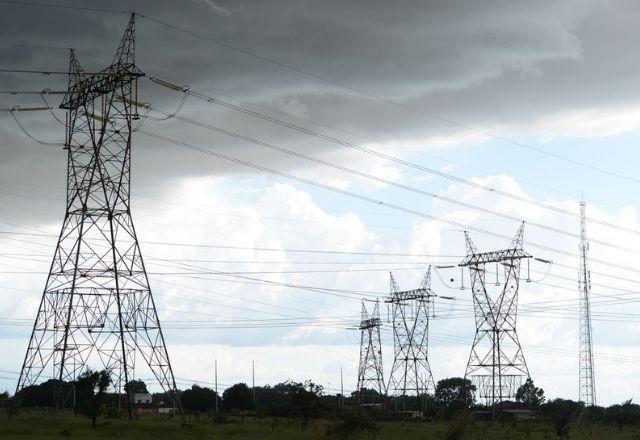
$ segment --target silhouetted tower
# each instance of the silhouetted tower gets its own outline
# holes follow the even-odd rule
[[[164,390],[172,395],[179,405],[174,377],[130,212],[131,145],[133,125],[137,117],[137,79],[145,74],[135,66],[134,55],[135,15],[132,15],[112,64],[96,74],[85,74],[72,50],[70,56],[69,87],[60,107],[67,110],[65,145],[67,152],[67,184],[65,217],[17,385],[17,392],[46,378],[53,377],[60,383],[72,381],[87,368],[110,370],[113,387],[125,400],[131,418],[131,403],[125,386],[135,375],[136,356],[141,357]],[[65,388],[58,386],[55,407],[60,408],[69,397]]]
[[[436,295],[431,291],[431,267],[429,267],[422,281],[420,288],[407,291],[400,291],[392,274],[390,274],[390,285],[391,293],[386,302],[391,304],[394,341],[394,360],[387,388],[388,394],[394,397],[415,396],[417,399],[402,399],[405,410],[407,401],[414,403],[413,407],[420,407],[422,399],[428,393],[433,393],[435,386],[429,362],[428,351],[429,322],[433,299]]]
[[[381,398],[385,393],[383,374],[381,343],[380,332],[381,322],[379,312],[379,304],[376,300],[372,315],[368,314],[364,301],[362,304],[362,311],[361,320],[359,328],[361,332],[360,357],[359,362],[357,389],[360,403],[373,403]]]
[[[592,330],[590,308],[590,296],[591,284],[587,258],[588,254],[589,246],[586,235],[586,205],[583,200],[580,204],[580,242],[579,246],[580,254],[579,280],[578,285],[580,296],[580,324],[579,347],[579,401],[583,402],[587,406],[591,406],[596,405],[596,397],[592,341]]]
[[[460,265],[469,269],[473,297],[476,331],[465,375],[477,388],[478,395],[488,405],[493,405],[508,399],[513,399],[519,386],[530,376],[516,331],[516,323],[521,260],[532,257],[523,250],[523,242],[524,222],[507,250],[478,253],[467,232],[465,231],[467,250],[467,256]],[[497,292],[493,295],[489,293],[489,285],[494,284],[486,282],[487,264],[496,263],[496,271],[502,270],[504,274],[504,283],[495,282]]]

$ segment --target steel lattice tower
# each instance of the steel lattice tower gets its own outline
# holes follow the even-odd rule
[[[467,256],[460,265],[469,269],[473,297],[476,331],[464,378],[470,378],[477,389],[479,396],[488,405],[494,405],[507,399],[513,399],[519,386],[530,376],[516,331],[516,322],[521,260],[532,257],[523,250],[524,222],[519,229],[509,249],[482,253],[478,253],[467,232],[465,232]],[[488,284],[486,280],[486,265],[491,263],[496,263],[496,270],[501,267],[504,272],[504,281],[496,294],[492,295],[488,292]]]
[[[175,381],[130,211],[131,147],[133,124],[137,118],[137,79],[144,75],[135,65],[134,56],[135,15],[132,15],[112,64],[96,74],[85,74],[71,50],[68,89],[60,107],[67,110],[65,145],[67,152],[67,185],[65,217],[17,385],[16,393],[44,378],[58,379],[59,387],[55,400],[56,408],[62,407],[68,397],[62,391],[62,382],[73,381],[87,367],[105,369],[111,372],[113,389],[126,399],[129,415],[131,419],[131,402],[124,385],[134,378],[136,355],[141,356],[159,383],[178,402]]]
[[[394,360],[387,389],[388,393],[394,397],[416,396],[418,404],[420,397],[426,397],[427,393],[435,392],[435,386],[429,362],[428,349],[429,320],[432,309],[432,298],[436,296],[431,289],[431,267],[429,267],[422,281],[420,288],[407,291],[400,291],[392,274],[390,274],[390,284],[391,294],[385,302],[391,304],[394,341]]]
[[[584,402],[586,406],[591,406],[596,405],[596,396],[594,370],[593,362],[592,331],[590,308],[590,292],[591,288],[590,273],[588,267],[587,256],[589,248],[586,235],[586,205],[583,200],[580,204],[580,242],[579,246],[580,254],[580,263],[578,279],[578,285],[580,297],[580,324],[579,347],[579,401]]]
[[[361,320],[359,328],[361,332],[360,355],[358,373],[358,380],[357,387],[360,403],[365,403],[366,397],[366,390],[375,390],[381,395],[385,394],[382,359],[380,331],[381,323],[379,312],[379,304],[376,300],[372,315],[368,313],[363,301],[362,308]],[[374,404],[375,396],[371,394],[372,402]]]

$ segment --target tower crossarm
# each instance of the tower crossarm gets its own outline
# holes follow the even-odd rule
[[[114,92],[119,89],[121,84],[133,81],[145,74],[134,65],[130,65],[124,66],[116,64],[106,68],[99,72],[82,78],[70,86],[60,105],[60,109],[74,110],[103,95]]]
[[[437,295],[430,290],[422,288],[412,290],[395,292],[385,300],[385,303],[401,303],[406,301],[421,300],[426,300]]]
[[[366,329],[373,328],[381,326],[381,320],[378,318],[369,318],[371,319],[362,320],[359,327],[360,330],[364,330]]]
[[[469,255],[459,264],[460,267],[475,266],[491,263],[499,263],[511,260],[530,258],[533,257],[523,250],[515,248],[516,249],[510,249],[481,253],[477,253]]]

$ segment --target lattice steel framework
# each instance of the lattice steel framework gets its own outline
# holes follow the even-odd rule
[[[459,265],[469,268],[474,307],[476,331],[465,375],[477,388],[476,393],[488,405],[493,405],[508,399],[513,399],[519,386],[530,376],[516,330],[516,323],[521,260],[532,257],[523,250],[524,222],[514,238],[509,249],[483,253],[478,253],[467,232],[465,232],[467,256]],[[504,272],[504,279],[497,292],[490,294],[488,290],[489,284],[486,280],[487,264],[496,263],[496,271],[501,267]]]
[[[434,382],[429,362],[428,349],[429,321],[435,295],[431,289],[431,267],[429,267],[421,283],[420,288],[406,291],[400,291],[394,277],[390,273],[390,287],[391,293],[386,302],[391,304],[394,341],[394,360],[387,388],[388,394],[394,397],[407,396],[425,397],[427,393],[433,393],[435,389]],[[418,403],[421,399],[416,399],[413,403]]]
[[[589,245],[587,241],[586,230],[586,205],[583,200],[580,205],[580,242],[579,246],[580,254],[580,264],[578,278],[578,286],[580,297],[580,324],[579,347],[579,400],[588,406],[596,405],[596,395],[593,359],[592,336],[592,329],[590,309],[590,292],[591,288],[590,273],[588,267],[588,255]]]
[[[69,87],[60,107],[67,110],[65,145],[67,152],[67,177],[66,214],[17,385],[17,392],[48,377],[68,382],[74,380],[86,367],[111,371],[113,388],[124,397],[131,419],[131,403],[124,385],[134,378],[136,355],[140,355],[166,393],[170,392],[180,409],[173,373],[130,212],[131,147],[133,124],[137,117],[137,79],[144,75],[135,65],[135,15],[132,15],[112,64],[96,74],[85,74],[72,50],[70,55]],[[55,405],[59,408],[67,399],[60,386]]]
[[[363,301],[362,308],[361,320],[359,328],[361,332],[360,355],[358,373],[357,389],[360,403],[367,403],[367,399],[371,403],[375,403],[376,396],[372,393],[367,393],[367,390],[373,390],[377,392],[380,397],[385,394],[383,374],[382,356],[380,330],[381,324],[379,312],[379,304],[377,300],[370,316]]]

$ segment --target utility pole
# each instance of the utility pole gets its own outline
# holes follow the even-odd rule
[[[403,410],[412,409],[422,409],[422,403],[427,393],[436,390],[429,362],[428,349],[429,320],[435,294],[431,289],[431,267],[429,267],[423,278],[421,285],[417,290],[400,291],[392,274],[390,274],[390,287],[391,293],[386,302],[391,304],[394,341],[394,360],[387,388],[389,395],[395,397],[397,408],[399,399]]]
[[[256,393],[255,388],[255,362],[256,361],[252,360],[252,384],[253,398],[254,414],[256,413],[257,409]]]
[[[592,329],[590,309],[590,291],[591,287],[590,272],[588,266],[588,255],[589,245],[586,234],[586,204],[583,199],[580,204],[580,264],[578,278],[578,285],[580,297],[580,324],[579,347],[579,401],[583,402],[586,406],[592,406],[596,405],[596,394],[593,359],[592,336]]]
[[[340,370],[340,382],[341,392],[341,396],[339,404],[340,407],[344,407],[344,395],[343,376],[343,369],[341,365]]]
[[[363,301],[362,308],[361,320],[359,328],[361,332],[360,357],[359,362],[357,387],[359,402],[361,404],[365,403],[366,393],[371,390],[377,391],[380,396],[384,395],[386,392],[384,384],[380,333],[381,321],[379,315],[379,302],[376,300],[373,312],[370,316]],[[371,403],[375,403],[375,395],[371,394]]]
[[[64,386],[89,366],[110,371],[113,389],[126,400],[128,417],[132,420],[132,400],[126,385],[134,378],[134,361],[136,356],[146,363],[164,391],[171,395],[182,413],[173,372],[148,279],[130,209],[132,135],[135,130],[134,121],[140,118],[137,110],[144,106],[137,101],[137,81],[145,74],[135,65],[135,14],[132,15],[111,65],[95,74],[88,74],[81,68],[74,50],[70,51],[68,88],[59,108],[66,109],[65,146],[67,162],[66,212],[16,388],[17,393],[52,373],[57,382],[54,408],[62,408],[72,396]]]
[[[214,362],[214,384],[216,397],[215,400],[215,409],[216,415],[218,412],[218,402],[219,398],[218,393],[218,376],[217,363],[217,359],[215,359]]]
[[[524,222],[519,229],[509,248],[505,250],[478,253],[469,235],[465,230],[467,256],[459,266],[469,268],[473,297],[476,331],[464,378],[470,378],[476,387],[480,398],[484,400],[486,405],[491,406],[495,418],[495,406],[505,400],[514,398],[517,390],[525,378],[530,377],[528,369],[516,331],[516,322],[521,260],[531,258],[523,249]],[[504,280],[502,284],[494,283],[497,293],[488,291],[491,284],[486,282],[487,265],[495,263],[504,270]]]

